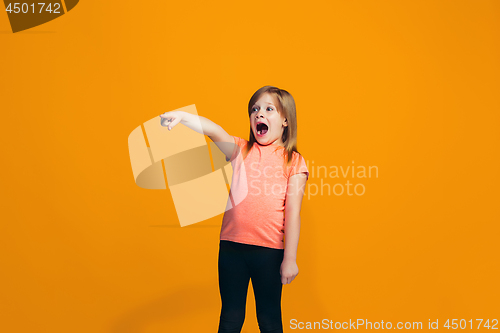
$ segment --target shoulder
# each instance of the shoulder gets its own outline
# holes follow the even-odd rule
[[[308,179],[309,175],[307,164],[303,156],[299,153],[294,151],[292,155],[291,168],[290,167],[289,177],[293,176],[293,175],[301,173],[305,173],[307,177],[306,176],[306,180]]]
[[[235,145],[233,149],[233,152],[230,158],[226,157],[226,162],[233,161],[238,154],[239,156],[240,151],[245,147],[248,142],[248,141],[242,138],[237,136],[231,135],[232,139],[233,138]]]
[[[231,135],[233,138],[235,142],[235,144],[239,146],[240,147],[244,147],[248,142],[248,141],[240,137]]]
[[[292,163],[295,164],[302,162],[304,160],[305,160],[303,156],[299,153],[295,151],[293,151],[292,156]]]

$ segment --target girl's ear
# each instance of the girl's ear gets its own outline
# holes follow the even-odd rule
[[[288,125],[287,120],[285,117],[283,124],[284,127],[287,127]]]

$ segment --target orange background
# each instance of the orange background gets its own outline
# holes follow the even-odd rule
[[[500,89],[500,3],[496,1],[322,1],[183,2],[163,1],[147,2],[86,0],[60,18],[24,32],[12,34],[6,13],[0,14],[2,139],[2,192],[0,330],[4,332],[96,333],[217,332],[220,311],[217,260],[221,215],[190,227],[180,228],[169,191],[140,189],[134,182],[127,147],[128,134],[141,123],[165,112],[195,103],[199,113],[221,125],[229,134],[248,138],[247,103],[254,91],[268,83],[290,91],[296,100],[299,132],[298,148],[311,166],[378,166],[378,179],[323,179],[330,184],[363,183],[367,191],[361,196],[318,195],[304,200],[298,257],[299,275],[290,285],[284,285],[282,303],[285,331],[290,331],[290,320],[306,321],[364,319],[374,322],[422,321],[435,320],[499,318],[499,223]],[[250,286],[244,332],[258,332],[253,291]],[[308,184],[320,184],[320,177],[310,177]]]

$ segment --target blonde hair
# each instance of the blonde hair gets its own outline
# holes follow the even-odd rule
[[[285,90],[272,86],[264,86],[256,91],[252,96],[248,104],[248,115],[251,116],[253,106],[262,95],[266,93],[272,96],[277,103],[276,106],[279,114],[283,116],[287,121],[288,126],[284,127],[281,140],[284,144],[284,170],[291,165],[294,150],[298,154],[297,145],[297,123],[295,102],[291,94]],[[256,141],[250,124],[250,133],[248,143],[243,150],[243,158],[245,158]]]

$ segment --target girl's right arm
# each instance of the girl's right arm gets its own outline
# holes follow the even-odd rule
[[[180,122],[191,129],[201,134],[207,135],[218,147],[226,156],[229,160],[235,148],[235,143],[233,138],[224,129],[207,118],[182,111],[171,111],[160,115],[162,126],[168,126],[168,130],[170,130]]]

